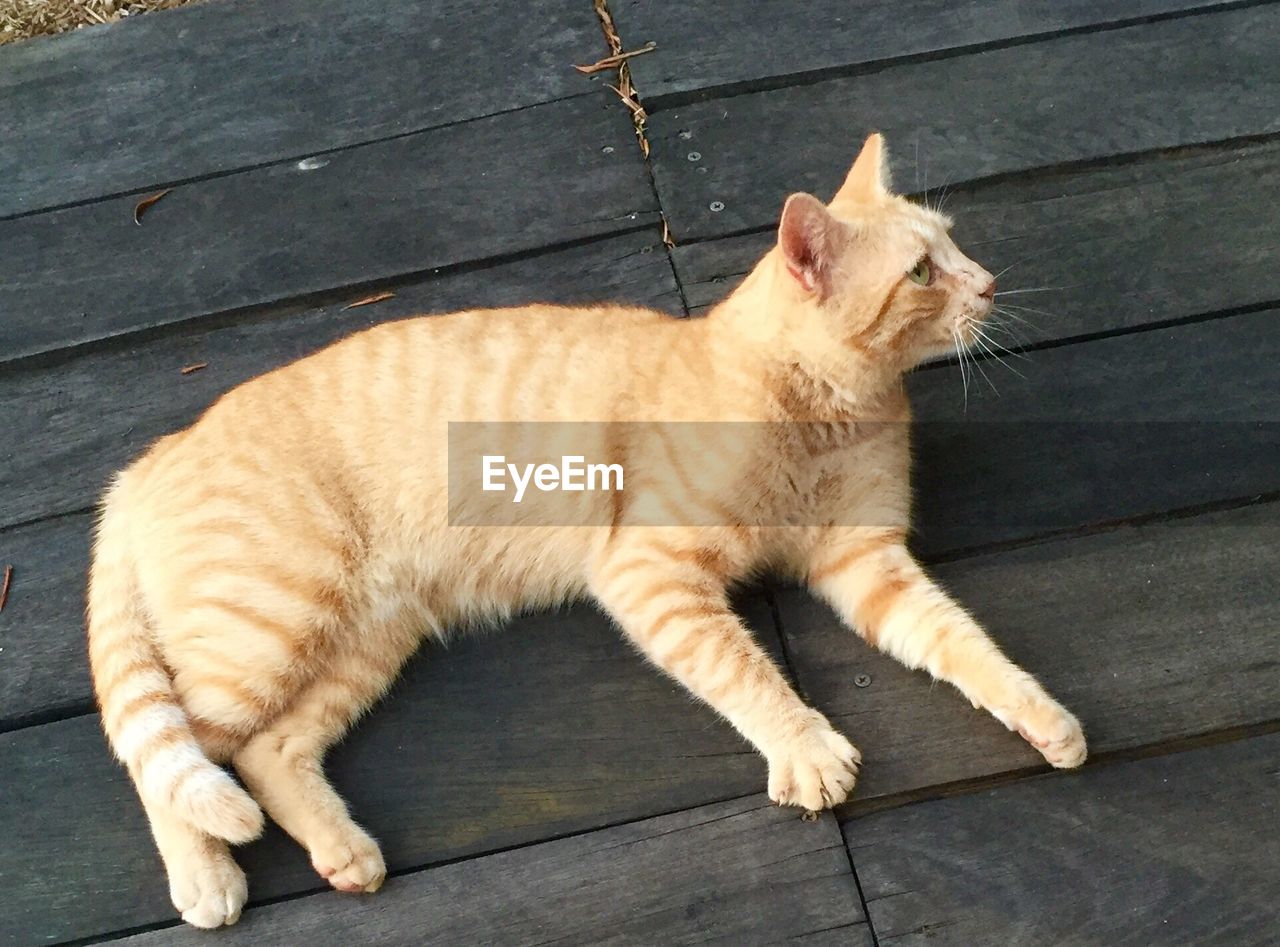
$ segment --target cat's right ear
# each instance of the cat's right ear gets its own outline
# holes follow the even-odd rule
[[[784,206],[779,227],[778,244],[788,272],[806,292],[814,294],[820,301],[830,293],[830,276],[834,260],[839,225],[822,202],[808,193],[797,193],[789,196]]]

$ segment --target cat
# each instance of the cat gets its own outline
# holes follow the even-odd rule
[[[87,611],[91,665],[104,732],[137,786],[181,916],[200,928],[235,923],[247,898],[246,879],[228,849],[260,834],[265,812],[306,849],[317,872],[342,892],[375,892],[387,871],[377,844],[352,818],[321,770],[323,754],[381,696],[422,640],[458,626],[589,596],[646,657],[725,717],[766,758],[768,795],[777,803],[816,811],[842,803],[853,789],[861,759],[854,746],[801,698],[727,604],[727,589],[763,570],[807,583],[868,643],[951,684],[1062,767],[1079,766],[1087,753],[1081,725],[924,574],[905,547],[909,523],[908,407],[902,375],[917,364],[968,344],[992,307],[995,279],[951,242],[948,218],[891,191],[884,140],[872,134],[830,204],[804,193],[785,200],[774,245],[735,291],[699,320],[621,306],[532,306],[415,318],[371,328],[231,390],[189,428],[161,439],[115,479],[103,497],[90,574]],[[627,473],[625,488],[577,495],[576,521],[540,522],[497,493],[449,490],[450,432],[463,422],[582,422],[596,454]],[[734,421],[733,463],[697,467],[654,424]],[[646,496],[668,519],[646,520],[640,512]],[[502,514],[505,525],[458,525]],[[232,763],[245,789],[221,767]]]

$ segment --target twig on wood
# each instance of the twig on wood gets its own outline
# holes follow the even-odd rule
[[[136,203],[133,213],[133,218],[136,225],[141,226],[141,219],[150,207],[163,198],[172,191],[172,188],[167,188],[142,199]]]
[[[625,61],[633,57],[653,51],[656,47],[656,42],[650,41],[645,47],[627,52],[615,53],[588,66],[578,65],[573,67],[582,74],[591,74],[620,66]]]
[[[342,307],[343,311],[380,302],[394,297],[396,293],[389,291],[383,291],[354,301]]]
[[[639,101],[631,80],[627,57],[653,49],[653,44],[632,53],[624,53],[622,41],[617,31],[607,5],[607,0],[593,0],[593,6],[601,23],[602,29],[611,52],[610,60],[615,58],[618,70],[618,85],[610,85],[631,112],[633,125],[643,154],[647,159],[651,151],[646,132],[647,114]]]
[[[180,368],[180,373],[183,375],[188,375],[206,368],[208,364],[207,362],[200,362],[198,363],[189,364]]]
[[[2,580],[0,580],[0,612],[4,608],[8,598],[13,574],[13,565],[6,565],[4,571]]]

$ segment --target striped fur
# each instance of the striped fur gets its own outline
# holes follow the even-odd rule
[[[200,746],[149,629],[136,590],[128,532],[122,509],[129,502],[120,498],[124,488],[119,483],[110,491],[97,534],[88,593],[88,606],[91,617],[90,659],[104,727],[117,757],[126,765],[144,800],[153,805],[168,809],[209,835],[234,843],[250,841],[262,831],[263,817],[259,806],[220,768],[210,761]]]
[[[967,614],[930,583],[904,549],[909,513],[906,369],[965,340],[988,311],[992,279],[950,242],[945,218],[889,193],[879,137],[872,138],[830,206],[797,194],[785,206],[777,243],[736,291],[703,320],[674,320],[653,312],[616,306],[470,311],[381,325],[233,389],[189,429],[160,440],[121,475],[104,500],[90,580],[88,611],[90,658],[107,737],[136,782],[183,918],[212,928],[237,920],[248,888],[227,847],[259,832],[263,809],[308,850],[316,870],[340,891],[374,891],[386,875],[381,853],[322,775],[323,754],[382,694],[423,637],[589,596],[607,610],[639,652],[726,718],[766,758],[771,798],[812,810],[837,805],[853,790],[859,752],[796,693],[727,604],[732,585],[767,569],[807,579],[867,641],[955,686],[1038,747],[1054,765],[1076,765],[1086,752],[1079,724],[994,645]],[[503,527],[449,524],[490,522],[507,501],[486,493],[448,496],[451,421],[590,421],[588,453],[626,467],[623,493],[579,494],[560,521],[518,514]],[[931,276],[924,284],[903,277],[927,254]],[[678,422],[753,422],[729,428],[679,428]],[[219,763],[232,763],[249,792],[234,782]]]

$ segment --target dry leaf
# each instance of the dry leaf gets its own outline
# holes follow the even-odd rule
[[[136,224],[141,226],[141,219],[150,207],[170,193],[173,188],[166,188],[139,201],[135,206],[133,214],[133,218]]]
[[[662,220],[662,240],[665,246],[669,248],[674,248],[676,244],[671,234],[668,221],[664,213],[661,218]]]
[[[3,610],[8,598],[13,572],[13,565],[6,565],[3,575],[3,579],[0,582],[0,610]]]
[[[591,74],[617,67],[630,58],[650,52],[656,49],[656,43],[652,41],[641,49],[613,54],[587,66],[575,65],[574,68],[582,74]]]
[[[608,88],[616,92],[623,102],[631,111],[635,115],[643,112],[642,106],[626,92],[618,87],[611,84],[607,84]]]
[[[380,302],[394,297],[396,293],[389,291],[383,291],[355,301],[343,307],[343,311]]]
[[[187,375],[201,370],[207,367],[208,363],[206,362],[200,362],[187,365],[180,369],[180,373],[183,375]]]

